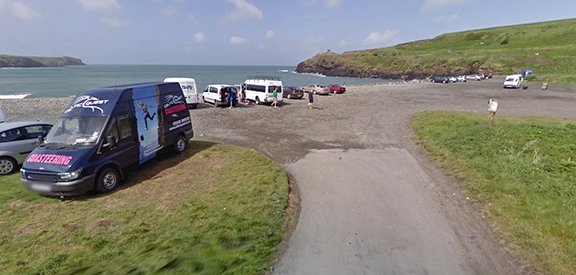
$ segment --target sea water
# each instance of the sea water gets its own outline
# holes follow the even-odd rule
[[[200,93],[207,84],[242,84],[249,76],[261,76],[280,77],[284,85],[301,87],[313,84],[327,85],[331,84],[348,85],[374,84],[391,82],[391,80],[377,79],[365,79],[341,77],[329,77],[313,74],[300,74],[294,72],[295,66],[220,66],[198,65],[85,65],[83,66],[71,66],[52,68],[6,68],[0,69],[0,98],[47,97],[65,97],[75,95],[82,91],[95,88],[125,84],[161,81],[167,77],[183,77],[194,78],[197,83],[197,87]]]

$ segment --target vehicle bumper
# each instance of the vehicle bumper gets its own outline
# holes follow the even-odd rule
[[[45,195],[52,196],[75,196],[79,195],[84,194],[94,189],[95,175],[90,175],[74,181],[64,182],[51,182],[35,181],[29,180],[25,178],[21,178],[21,181],[30,191]]]

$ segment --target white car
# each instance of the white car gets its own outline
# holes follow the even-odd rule
[[[510,75],[506,76],[505,80],[503,84],[503,88],[518,88],[522,87],[523,83],[523,76],[520,74],[512,74],[514,75]]]
[[[470,75],[466,75],[466,80],[474,80],[479,81],[483,79],[480,75],[474,74]]]

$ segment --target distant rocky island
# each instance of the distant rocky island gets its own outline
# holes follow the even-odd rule
[[[46,67],[61,67],[71,65],[87,65],[80,59],[76,58],[67,56],[59,57],[45,57],[23,56],[0,55],[0,68],[23,68]]]

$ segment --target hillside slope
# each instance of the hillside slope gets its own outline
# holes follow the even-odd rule
[[[576,83],[576,31],[576,19],[501,27],[445,34],[431,39],[402,44],[385,48],[346,52],[339,54],[328,51],[317,55],[297,65],[296,72],[319,73],[332,76],[343,76],[405,79],[424,78],[432,75],[449,74],[465,74],[488,70],[496,74],[510,74],[526,68],[534,69],[537,78],[548,78],[556,82]]]
[[[60,67],[70,65],[85,65],[81,59],[66,56],[62,57],[34,57],[18,56],[4,55],[0,55],[0,68],[7,67]]]

